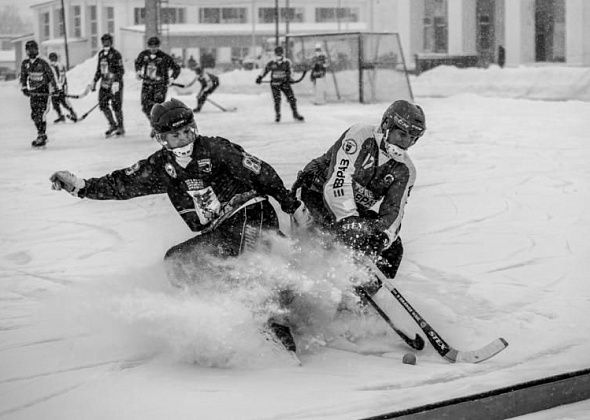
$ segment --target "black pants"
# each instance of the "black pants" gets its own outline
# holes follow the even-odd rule
[[[123,114],[122,110],[123,92],[123,84],[121,81],[119,90],[117,93],[113,94],[110,87],[106,88],[101,87],[98,94],[99,108],[104,114],[108,121],[110,126],[123,128]],[[113,118],[113,113],[114,111],[115,118]]]
[[[150,113],[153,106],[158,103],[163,103],[166,99],[168,87],[166,83],[146,83],[144,82],[142,86],[141,97],[141,104],[143,113],[150,119]]]
[[[263,201],[249,205],[240,210],[212,231],[194,237],[171,248],[166,253],[164,259],[169,279],[175,286],[187,285],[198,281],[199,276],[207,267],[207,262],[205,256],[220,257],[235,257],[246,251],[252,250],[259,245],[263,232],[269,230],[279,232],[279,223],[277,215],[271,203],[267,200]]]
[[[298,115],[297,106],[297,102],[292,89],[290,83],[283,83],[281,84],[271,84],[271,90],[273,98],[275,114],[280,117],[281,113],[281,92],[284,93],[291,108],[293,115],[294,116]]]
[[[51,97],[52,105],[55,110],[60,118],[63,114],[61,108],[62,106],[69,112],[71,116],[76,116],[75,112],[74,112],[73,108],[67,99],[65,92],[61,91],[59,95],[54,95]]]
[[[208,96],[212,94],[216,89],[218,87],[219,83],[214,81],[211,87],[203,90],[198,94],[197,99],[197,106],[195,110],[197,111],[197,112],[201,110],[203,106],[206,101]]]
[[[322,193],[310,189],[306,187],[301,187],[301,199],[305,204],[314,220],[317,225],[323,229],[336,234],[332,217],[325,207]],[[389,278],[394,278],[397,272],[403,256],[403,246],[401,238],[399,236],[388,248],[384,250],[377,256],[376,263],[380,270]],[[373,211],[360,209],[359,212],[360,217],[374,219],[379,216]]]
[[[45,135],[47,123],[46,122],[46,117],[49,107],[50,99],[48,90],[43,91],[35,91],[35,95],[31,95],[29,99],[31,111],[31,118],[35,125],[37,132],[38,136]]]

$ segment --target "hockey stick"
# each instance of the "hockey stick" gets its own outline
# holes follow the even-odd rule
[[[414,339],[411,338],[402,331],[395,326],[388,315],[384,312],[367,292],[362,287],[358,287],[354,290],[362,297],[366,299],[369,303],[383,319],[403,340],[409,346],[416,350],[422,350],[426,344],[423,339],[418,333]]]
[[[411,305],[396,288],[391,280],[384,275],[374,262],[367,258],[363,258],[361,262],[373,273],[398,301],[414,320],[422,330],[433,347],[443,358],[452,363],[458,362],[477,363],[487,360],[502,351],[508,346],[508,342],[502,338],[498,338],[481,348],[470,351],[461,351],[454,348],[448,344],[424,319]]]
[[[295,84],[301,82],[304,78],[308,71],[309,70],[304,70],[302,74],[298,79],[294,80],[292,79],[287,82],[290,84]],[[272,80],[262,80],[261,83],[272,83]]]
[[[192,86],[198,80],[198,76],[196,76],[193,80],[188,83],[184,84],[176,82],[173,82],[168,85],[171,86],[182,88],[187,88]],[[160,82],[163,80],[153,80],[140,75],[138,78],[142,81],[146,81],[154,83],[156,82]]]
[[[173,86],[183,88],[187,88],[192,86],[198,79],[198,77],[195,77],[193,80],[186,84],[183,84],[175,82],[171,83],[170,86]]]
[[[84,114],[80,117],[78,118],[77,122],[79,122],[83,120],[95,109],[99,106],[99,103],[96,103],[95,105]]]
[[[67,98],[79,99],[84,97],[87,96],[91,89],[88,85],[83,92],[79,94],[65,94],[64,96]],[[31,91],[30,96],[35,96],[56,97],[60,95],[56,93],[38,93],[32,92]]]
[[[230,107],[226,108],[222,106],[208,98],[205,100],[207,101],[219,109],[224,112],[233,112],[237,111],[237,108],[235,107]]]

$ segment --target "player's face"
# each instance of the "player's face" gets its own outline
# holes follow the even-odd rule
[[[197,136],[196,127],[189,125],[178,130],[163,134],[162,134],[158,140],[163,146],[169,150],[184,147],[195,141]]]
[[[38,48],[34,47],[28,47],[26,50],[28,57],[33,58],[37,56],[38,54]]]
[[[420,136],[413,136],[401,128],[400,128],[395,125],[393,129],[389,130],[387,139],[385,140],[389,143],[397,146],[402,149],[406,150],[410,147],[415,144],[419,137]]]

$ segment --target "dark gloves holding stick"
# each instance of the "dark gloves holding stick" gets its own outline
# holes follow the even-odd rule
[[[389,235],[382,229],[377,226],[377,221],[356,216],[351,216],[336,223],[336,233],[341,242],[352,249],[371,254],[380,254],[391,242]]]

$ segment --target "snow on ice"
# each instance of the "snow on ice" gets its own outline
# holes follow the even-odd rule
[[[168,284],[160,261],[168,248],[192,236],[163,195],[122,202],[82,200],[50,190],[49,174],[65,168],[86,179],[128,166],[158,149],[139,104],[140,83],[127,71],[124,104],[127,136],[105,140],[106,121],[98,109],[82,122],[53,125],[54,111],[48,111],[48,147],[44,150],[30,150],[35,133],[26,100],[14,82],[0,82],[4,105],[0,118],[1,165],[0,198],[0,417],[14,419],[194,418],[213,419],[356,419],[588,367],[590,360],[590,289],[589,274],[590,122],[590,69],[557,67],[466,69],[441,67],[411,79],[416,98],[426,111],[428,132],[410,151],[419,174],[401,227],[406,253],[396,280],[400,290],[444,338],[459,349],[475,349],[502,335],[511,346],[493,359],[477,365],[447,363],[429,347],[418,354],[415,366],[400,363],[408,349],[375,314],[358,314],[348,284],[363,275],[344,254],[286,238],[274,238],[271,254],[255,254],[195,273],[196,285],[181,291]],[[238,71],[221,75],[221,86],[212,99],[239,109],[227,114],[207,105],[197,117],[200,132],[226,137],[273,165],[289,187],[304,164],[325,151],[350,124],[357,122],[377,123],[388,104],[344,103],[313,107],[302,83],[298,98],[306,124],[293,124],[287,111],[283,122],[275,125],[268,86],[255,86],[256,72]],[[292,317],[303,366],[295,366],[263,338],[259,327],[268,316],[281,311],[276,291],[287,287],[293,292]],[[90,60],[69,71],[70,93],[80,93],[91,80],[96,61]],[[96,92],[73,102],[79,115],[96,104]],[[168,92],[193,107],[195,88]],[[577,404],[567,414],[582,419],[589,406]],[[194,76],[185,71],[178,82],[187,83]],[[417,331],[409,319],[400,318],[408,329]],[[550,418],[536,413],[527,419]],[[280,220],[288,233],[287,219]]]

